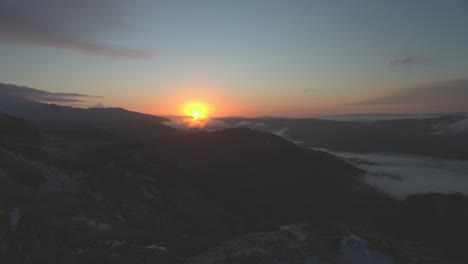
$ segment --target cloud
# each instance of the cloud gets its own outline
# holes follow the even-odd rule
[[[408,57],[398,58],[393,60],[389,62],[389,67],[394,68],[402,68],[408,70],[410,70],[416,67],[421,66],[428,65],[434,63],[435,61],[433,58],[421,56],[406,56]]]
[[[271,132],[274,134],[282,137],[285,137],[286,133],[288,132],[289,128],[285,127],[277,129],[275,129]]]
[[[351,105],[384,106],[410,106],[429,107],[446,108],[454,110],[456,109],[464,111],[468,109],[468,79],[457,79],[455,80],[451,80],[435,82],[427,84],[404,88],[391,95],[368,99],[362,101],[351,103]]]
[[[165,124],[172,127],[183,130],[195,129],[214,130],[220,130],[233,127],[233,126],[221,120],[214,118],[207,118],[202,120],[194,121],[193,117],[185,116],[171,116],[167,118],[171,121],[166,122]]]
[[[263,129],[267,127],[267,125],[266,124],[262,122],[244,121],[240,121],[232,125],[235,127],[245,127],[255,129]]]
[[[93,36],[113,31],[120,31],[130,27],[125,22],[124,18],[126,13],[121,1],[100,0],[0,0],[0,41],[21,44],[54,48],[69,49],[92,55],[138,59],[151,57],[147,51],[113,45],[93,40]]]
[[[452,124],[438,132],[445,133],[468,133],[468,117],[466,118],[453,124]]]
[[[82,94],[72,93],[53,93],[35,89],[27,87],[19,86],[8,84],[0,84],[0,98],[19,98],[37,102],[48,103],[79,103],[84,102],[88,99],[93,98],[99,98],[99,96],[94,96]]]
[[[108,108],[106,106],[99,102],[95,104],[90,107],[91,108]]]
[[[369,173],[365,179],[369,184],[399,199],[403,199],[412,194],[433,192],[433,191],[446,193],[457,192],[468,194],[468,179],[466,176],[468,172],[468,161],[463,161],[439,159],[428,157],[406,155],[395,153],[384,153],[362,154],[331,151],[327,151],[332,154],[345,159]]]

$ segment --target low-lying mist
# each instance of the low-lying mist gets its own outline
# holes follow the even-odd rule
[[[468,194],[468,161],[439,159],[429,157],[408,155],[395,153],[380,153],[362,154],[345,152],[327,151],[344,159],[362,169],[368,172],[366,180],[369,184],[399,199],[403,199],[410,195],[420,193],[436,192],[447,193],[456,192]]]

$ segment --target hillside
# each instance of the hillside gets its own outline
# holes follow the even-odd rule
[[[185,131],[173,129],[160,122],[165,119],[118,109],[82,109],[24,101],[20,104],[11,100],[12,104],[23,107],[23,116],[14,116],[10,110],[0,114],[0,261],[7,263],[272,263],[286,259],[291,263],[315,262],[328,263],[344,258],[346,263],[356,263],[355,254],[366,254],[367,263],[405,263],[430,260],[434,263],[456,263],[468,259],[466,245],[467,198],[460,195],[418,195],[399,202],[373,189],[361,179],[365,172],[330,154],[301,147],[277,135],[247,128],[235,128],[216,131],[191,130]],[[375,258],[388,262],[372,262]]]

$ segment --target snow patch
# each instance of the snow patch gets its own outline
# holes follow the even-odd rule
[[[394,262],[392,258],[381,252],[374,250],[368,249],[368,242],[358,236],[354,235],[350,235],[343,238],[340,243],[340,254],[344,262],[350,264],[393,264]]]
[[[155,250],[164,251],[168,251],[168,249],[166,247],[162,246],[153,245],[149,245],[145,247],[148,249]]]
[[[67,173],[57,168],[50,166],[46,166],[40,163],[36,162],[36,166],[40,169],[47,179],[46,183],[41,186],[42,190],[54,192],[64,192],[79,193],[79,184]]]
[[[110,230],[113,228],[109,225],[104,223],[99,223],[97,227],[95,228],[98,230],[102,231],[106,230]]]
[[[112,226],[108,224],[100,222],[97,221],[86,217],[87,216],[81,215],[77,216],[72,218],[75,220],[86,224],[90,227],[91,227],[99,231],[107,231],[112,229]]]
[[[78,249],[73,250],[72,254],[75,255],[81,255],[88,252],[89,251],[81,248],[76,248]]]
[[[20,208],[13,208],[12,210],[11,208],[9,220],[10,226],[10,230],[13,232],[15,232],[19,221],[20,221],[21,217],[20,210]]]
[[[144,197],[150,200],[158,202],[159,200],[160,202],[160,194],[159,190],[158,190],[153,187],[143,187],[141,188],[143,193]]]
[[[122,222],[127,223],[127,221],[121,214],[117,214],[116,217],[116,218]]]
[[[280,231],[286,231],[288,232],[298,240],[303,241],[307,239],[307,235],[304,231],[304,230],[301,226],[293,224],[289,225],[285,225],[280,227]]]
[[[41,249],[41,245],[40,241],[36,235],[34,233],[33,237],[33,241],[35,248],[39,249],[40,247]]]
[[[304,264],[319,264],[320,262],[319,263],[319,258],[316,256],[307,256],[305,259]]]
[[[105,242],[107,246],[108,245],[110,249],[115,249],[125,244],[127,244],[127,241],[123,240],[109,240],[105,241]]]

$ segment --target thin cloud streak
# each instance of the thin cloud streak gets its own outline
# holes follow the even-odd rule
[[[94,41],[90,35],[97,35],[107,31],[120,30],[130,27],[124,22],[125,11],[119,8],[121,1],[96,0],[92,1],[88,0],[79,1],[75,0],[62,1],[56,0],[37,1],[33,0],[0,0],[0,42],[64,49],[69,49],[91,55],[137,59],[151,58],[151,54],[147,51],[118,46]]]
[[[446,107],[450,109],[468,110],[468,79],[457,79],[455,80],[450,80],[437,82],[405,88],[394,94],[386,96],[368,99],[351,103],[348,105],[371,106],[409,106],[414,105],[422,108],[439,107]]]
[[[436,61],[432,58],[423,56],[406,56],[408,57],[398,58],[393,60],[388,63],[389,67],[394,68],[403,68],[407,70],[410,70],[416,67],[428,65],[432,64]]]
[[[5,98],[11,97],[24,99],[38,102],[51,103],[79,103],[86,102],[86,99],[95,98],[102,98],[99,96],[95,96],[82,94],[72,93],[56,93],[48,92],[27,87],[19,86],[8,84],[4,84],[0,83],[0,97]]]
[[[304,89],[303,92],[302,90],[303,94],[309,94],[315,92],[315,89],[311,88],[306,88],[308,89]]]

